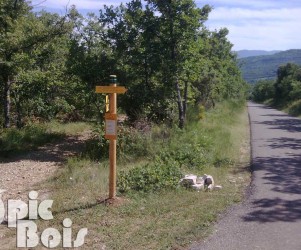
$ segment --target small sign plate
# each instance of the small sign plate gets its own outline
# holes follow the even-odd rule
[[[106,139],[115,140],[117,139],[117,115],[115,114],[106,113],[105,116],[105,137]]]

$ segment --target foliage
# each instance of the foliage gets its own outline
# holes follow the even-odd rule
[[[164,1],[148,1],[144,9],[140,0],[136,0],[116,8],[107,7],[100,13],[100,19],[108,29],[104,35],[107,46],[113,48],[116,57],[120,79],[129,88],[129,92],[122,100],[122,106],[132,120],[145,117],[154,121],[173,120],[178,117],[179,127],[183,128],[186,117],[188,103],[201,102],[205,105],[210,105],[216,101],[226,97],[241,96],[244,85],[236,65],[236,58],[231,52],[232,46],[226,38],[228,34],[227,29],[211,32],[206,29],[204,24],[212,7],[206,5],[202,8],[197,8],[194,2],[190,0]]]
[[[289,113],[295,115],[300,115],[300,107],[301,85],[301,66],[292,63],[288,63],[279,67],[277,71],[277,81],[261,81],[256,84],[253,88],[252,93],[252,100],[260,102],[264,102],[268,100],[272,100],[271,103],[276,106],[280,108],[286,108]]]
[[[123,160],[127,159],[131,160],[132,157],[137,158],[139,158],[148,156],[153,153],[153,147],[151,139],[151,135],[150,131],[139,131],[139,130],[132,127],[122,126],[119,129],[119,134],[117,142],[117,146],[119,150],[119,157],[125,159]]]
[[[193,0],[153,1],[130,0],[126,5],[104,7],[99,14],[80,15],[73,5],[63,16],[43,11],[37,13],[32,10],[31,2],[7,0],[1,2],[0,49],[0,81],[2,89],[1,97],[4,101],[2,122],[5,128],[15,124],[19,128],[35,119],[44,120],[58,119],[64,121],[97,120],[101,123],[104,106],[104,98],[95,92],[95,84],[107,84],[109,75],[113,73],[117,75],[120,83],[128,88],[127,94],[119,98],[119,107],[126,112],[132,122],[141,119],[147,119],[157,123],[168,122],[172,125],[176,120],[180,128],[184,128],[189,106],[196,103],[207,107],[214,106],[216,102],[226,98],[235,98],[243,96],[245,87],[236,63],[236,56],[231,52],[232,44],[227,40],[228,30],[224,28],[216,31],[210,31],[206,28],[205,23],[212,8],[208,4],[199,9]]]
[[[253,86],[252,91],[252,99],[257,102],[262,102],[269,99],[273,99],[275,94],[274,81],[270,80],[260,80]]]
[[[159,162],[155,162],[153,163],[134,168],[127,172],[121,172],[118,177],[118,187],[120,192],[125,192],[130,190],[147,192],[154,191],[158,191],[162,190],[175,188],[178,186],[180,178],[184,176],[183,175],[178,165],[174,162],[173,164],[171,163],[168,164]]]
[[[94,128],[92,136],[85,142],[85,147],[82,154],[87,158],[89,158],[93,160],[99,159],[103,159],[108,156],[109,152],[109,142],[104,137],[104,126],[100,126],[96,128]]]
[[[133,158],[138,158],[148,156],[152,151],[151,139],[149,133],[144,133],[132,127],[124,126],[119,126],[118,131],[118,138],[117,142],[118,152],[118,158],[124,160],[130,160]],[[109,157],[109,141],[104,138],[104,126],[99,126],[93,130],[93,134],[90,139],[86,141],[84,150],[83,154],[84,156],[94,160],[101,160]]]
[[[275,103],[282,106],[290,101],[295,101],[294,97],[298,99],[299,99],[298,92],[298,87],[301,85],[297,83],[299,82],[300,84],[301,78],[299,80],[298,77],[297,72],[301,67],[295,64],[289,63],[287,64],[279,67],[277,71],[277,80],[275,83]]]
[[[64,56],[66,49],[66,34],[72,30],[71,17],[64,16],[62,17],[56,14],[51,14],[46,12],[34,13],[28,2],[21,0],[17,1],[7,0],[1,2],[1,11],[6,10],[5,12],[1,12],[1,17],[4,21],[0,31],[0,58],[1,62],[0,67],[0,82],[3,90],[5,127],[9,127],[12,119],[12,114],[15,114],[17,127],[21,127],[24,123],[23,118],[25,116],[30,117],[34,115],[45,117],[46,119],[51,118],[61,110],[65,109],[67,113],[75,109],[67,101],[58,94],[66,87],[64,81]]]
[[[290,115],[296,116],[300,116],[301,112],[301,101],[299,98],[299,100],[291,102],[292,103],[289,103],[287,108],[286,109]]]
[[[169,159],[173,159],[180,167],[184,167],[188,169],[197,169],[199,170],[203,168],[206,163],[206,159],[204,145],[187,142],[188,143],[178,144],[178,147],[174,148],[169,148],[166,150],[161,152],[157,157],[159,159],[164,163],[168,163]]]
[[[149,159],[152,163],[145,164],[134,167],[133,169],[122,171],[118,178],[119,182],[118,185],[121,192],[127,192],[131,190],[147,192],[156,191],[167,188],[176,188],[181,174],[188,171],[191,172],[201,173],[207,166],[213,166],[219,168],[223,168],[230,166],[234,163],[233,156],[229,157],[232,153],[224,152],[232,148],[231,141],[231,132],[224,129],[225,125],[229,126],[237,122],[233,117],[233,113],[238,112],[244,107],[244,102],[231,101],[233,102],[224,102],[222,109],[220,106],[215,110],[210,111],[204,120],[196,120],[188,125],[183,131],[177,128],[173,129],[169,129],[168,138],[162,143],[158,135],[152,136],[153,140],[152,143],[156,146],[157,150],[148,152]],[[195,109],[196,114],[198,109]],[[143,145],[137,144],[141,147]]]

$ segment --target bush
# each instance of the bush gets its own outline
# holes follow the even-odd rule
[[[259,102],[263,102],[269,99],[274,98],[275,94],[274,83],[274,81],[270,80],[262,80],[258,82],[254,86],[252,92],[252,99],[255,101]]]
[[[124,159],[133,158],[137,158],[149,155],[151,145],[150,140],[150,135],[147,133],[143,133],[133,128],[120,126],[118,129],[118,140],[117,138],[118,157]],[[100,126],[95,129],[92,137],[87,141],[85,146],[84,155],[92,159],[96,160],[108,158],[109,152],[109,140],[104,138],[104,126]]]
[[[87,157],[93,160],[97,160],[101,159],[108,158],[109,152],[109,141],[104,138],[104,126],[100,126],[94,129],[92,137],[85,142],[85,148],[83,152],[83,156]]]
[[[287,109],[289,114],[295,116],[300,116],[301,114],[301,100],[297,100],[297,101],[292,102],[288,107]]]
[[[175,150],[169,149],[161,152],[158,157],[158,160],[164,163],[168,162],[172,158],[180,167],[184,167],[190,169],[201,169],[204,165],[206,163],[205,152],[204,148],[200,145],[198,144],[188,143],[184,143],[186,144],[178,145],[180,147],[173,149]]]
[[[140,131],[134,128],[122,126],[119,130],[118,133],[117,147],[118,147],[119,156],[124,158],[133,157],[143,157],[149,155],[151,150],[151,144],[154,142],[151,142],[151,134],[150,132],[146,132]]]
[[[183,175],[179,167],[176,162],[167,164],[161,163],[163,162],[156,162],[151,164],[147,164],[139,167],[134,168],[127,172],[122,171],[119,175],[118,180],[118,187],[120,192],[124,192],[132,190],[139,191],[147,192],[154,191],[159,191],[165,189],[173,189],[177,187],[180,179]]]

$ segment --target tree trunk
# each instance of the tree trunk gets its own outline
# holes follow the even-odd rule
[[[5,80],[4,87],[4,93],[3,93],[4,98],[3,102],[4,100],[4,122],[3,127],[5,128],[9,128],[11,124],[10,123],[10,112],[11,104],[10,95],[10,91],[11,83],[9,77],[8,78],[6,82]]]
[[[188,82],[186,81],[184,86],[184,90],[183,103],[183,112],[184,118],[186,121],[187,108],[187,104],[188,88]]]
[[[181,91],[179,85],[178,79],[177,78],[175,85],[176,90],[177,94],[177,100],[179,116],[179,128],[182,129],[184,128],[185,117],[184,116],[184,110],[183,103],[181,95]]]

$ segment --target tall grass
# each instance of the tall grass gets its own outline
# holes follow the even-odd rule
[[[12,128],[6,129],[2,129],[0,136],[0,153],[4,156],[8,156],[12,154],[16,154],[16,153],[30,150],[34,149],[44,144],[58,139],[64,136],[62,133],[51,132],[47,130],[47,128],[43,125],[30,125],[20,129]]]
[[[63,124],[56,121],[51,122],[42,124],[31,124],[19,129],[16,128],[0,129],[0,157],[9,157],[13,155],[35,149],[44,144],[58,140],[63,138],[68,135],[74,135],[87,130],[91,130],[92,126],[91,124],[81,122],[73,123],[67,123]]]
[[[76,122],[62,123],[58,121],[54,120],[50,122],[45,124],[46,130],[52,133],[56,133],[68,135],[75,135],[80,133],[84,131],[88,131],[92,130],[94,126],[92,123],[82,122]]]
[[[301,100],[296,100],[298,101],[291,102],[284,110],[284,111],[293,116],[297,116],[297,117],[301,115]]]
[[[107,192],[108,184],[108,177],[109,173],[108,168],[108,162],[104,162],[100,164],[83,159],[75,158],[68,159],[65,169],[60,169],[57,174],[57,175],[53,177],[48,185],[50,184],[51,189],[55,189],[53,199],[58,202],[54,212],[61,212],[67,209],[74,209],[78,207],[87,206],[92,203],[93,203],[98,199],[104,198],[104,194]]]

